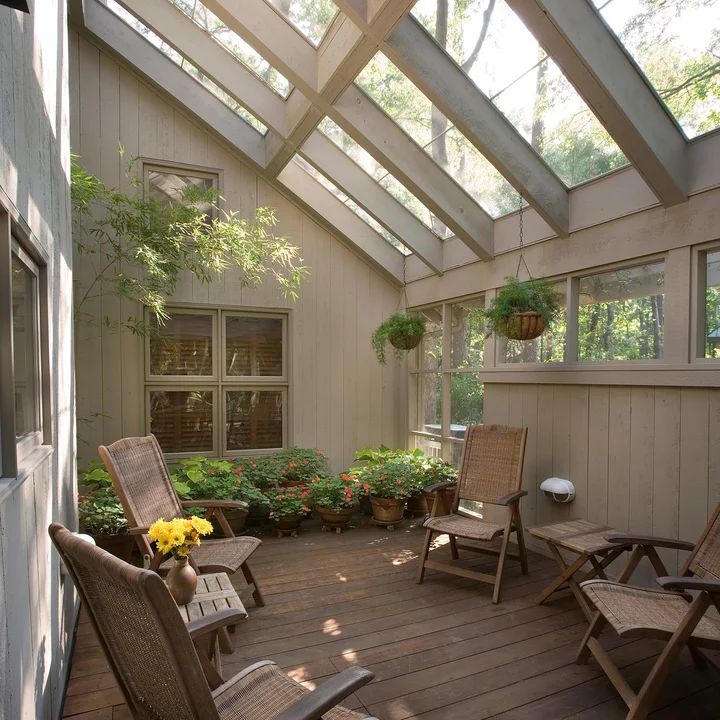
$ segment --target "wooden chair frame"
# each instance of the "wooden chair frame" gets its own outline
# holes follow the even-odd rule
[[[427,487],[424,492],[435,495],[430,519],[451,515],[461,515],[471,517],[463,512],[459,505],[462,495],[463,480],[468,470],[468,446],[467,438],[472,433],[493,429],[515,430],[521,433],[518,460],[515,475],[509,482],[512,491],[498,498],[490,494],[481,500],[485,504],[500,506],[505,508],[505,520],[501,534],[502,540],[500,549],[488,546],[470,545],[458,542],[456,538],[465,536],[446,533],[429,527],[426,534],[425,542],[421,555],[417,578],[418,584],[423,582],[426,568],[428,568],[484,582],[493,586],[492,603],[498,604],[500,597],[503,572],[507,559],[519,561],[523,575],[528,573],[527,552],[524,537],[519,502],[528,492],[521,489],[525,449],[527,436],[527,428],[504,428],[497,426],[472,425],[467,428],[458,481],[443,482]],[[499,561],[494,575],[465,568],[428,558],[432,537],[436,534],[448,534],[452,561],[459,560],[459,549],[496,556]],[[513,531],[516,535],[519,554],[509,553],[509,541]],[[448,507],[447,494],[450,489],[454,490],[452,504]],[[480,525],[483,521],[478,517],[477,521]]]

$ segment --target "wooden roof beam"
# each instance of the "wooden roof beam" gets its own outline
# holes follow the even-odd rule
[[[665,207],[687,200],[687,143],[681,131],[630,57],[589,1],[545,0],[508,0],[509,4],[555,61]]]

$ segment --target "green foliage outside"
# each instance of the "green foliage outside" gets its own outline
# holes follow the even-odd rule
[[[380,363],[385,365],[386,359],[386,349],[393,339],[401,339],[421,336],[425,333],[426,321],[423,315],[417,314],[395,313],[380,324],[373,333],[371,339],[372,346]],[[396,358],[402,358],[405,350],[394,347]]]
[[[708,287],[706,291],[706,326],[705,349],[705,357],[716,358],[720,357],[720,286]]]

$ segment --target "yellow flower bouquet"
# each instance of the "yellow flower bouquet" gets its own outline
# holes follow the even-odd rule
[[[157,544],[157,548],[162,554],[171,553],[176,558],[186,558],[194,546],[200,545],[200,536],[212,534],[213,528],[212,523],[195,515],[189,518],[176,518],[166,522],[162,517],[151,525],[148,532],[148,537]]]

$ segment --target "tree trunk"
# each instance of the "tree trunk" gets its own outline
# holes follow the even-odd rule
[[[542,155],[544,143],[544,137],[545,127],[544,116],[546,104],[547,86],[547,62],[541,62],[537,69],[534,104],[533,111],[531,137],[531,145],[538,153]],[[539,46],[538,51],[541,59],[545,57],[544,51]]]

